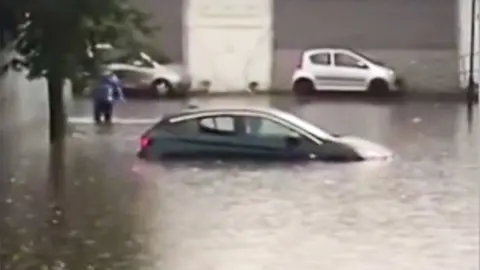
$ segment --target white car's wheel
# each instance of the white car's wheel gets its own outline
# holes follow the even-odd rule
[[[375,79],[371,81],[368,88],[368,91],[373,94],[386,94],[390,92],[390,89],[388,84],[385,80],[381,79]]]
[[[156,79],[152,84],[152,91],[153,89],[155,95],[158,96],[167,96],[165,97],[173,96],[174,94],[174,89],[171,83],[168,81],[164,79]]]
[[[313,82],[311,80],[302,78],[295,81],[293,85],[293,90],[294,94],[301,95],[306,95],[311,94],[315,91]]]

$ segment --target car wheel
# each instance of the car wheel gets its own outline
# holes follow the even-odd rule
[[[158,97],[162,96],[166,97],[170,97],[174,95],[175,93],[174,89],[171,83],[168,81],[164,79],[156,79],[152,84],[152,90],[154,95]]]
[[[314,91],[314,86],[312,81],[308,79],[300,79],[296,81],[295,80],[293,87],[293,92],[298,95],[305,95],[312,94]]]
[[[385,94],[389,93],[390,90],[388,84],[385,80],[381,79],[376,79],[372,80],[368,88],[368,92],[372,93],[373,94]]]

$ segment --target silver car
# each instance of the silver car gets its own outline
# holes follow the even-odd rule
[[[294,92],[301,94],[305,94],[317,91],[367,91],[377,93],[384,93],[400,91],[403,83],[396,72],[391,68],[380,62],[355,51],[342,48],[316,48],[304,51],[301,56],[300,62],[292,77],[292,87]]]
[[[144,52],[127,52],[123,50],[117,49],[105,44],[97,45],[96,52],[104,62],[107,68],[117,75],[121,79],[125,89],[135,94],[139,94],[157,97],[166,96],[185,96],[188,92],[191,82],[190,77],[181,65],[169,64],[161,64],[154,60]]]

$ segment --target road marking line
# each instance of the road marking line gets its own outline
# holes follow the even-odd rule
[[[153,124],[157,123],[160,119],[148,118],[113,118],[112,121],[113,124],[126,124],[124,125],[133,124]],[[68,122],[74,124],[95,124],[94,120],[90,117],[68,117]]]

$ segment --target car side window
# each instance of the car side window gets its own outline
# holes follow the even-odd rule
[[[122,80],[129,77],[129,71],[127,70],[113,70],[113,73],[121,80]]]
[[[125,64],[133,65],[133,66],[145,68],[154,68],[154,64],[153,66],[152,62],[148,61],[140,56],[140,54],[130,54],[132,55],[127,55],[129,56],[122,60],[124,60]]]
[[[163,129],[171,133],[179,135],[198,135],[202,134],[213,135],[234,135],[235,131],[234,118],[229,116],[221,116],[217,117],[208,117],[191,119],[183,121],[171,123],[166,126]]]
[[[350,55],[343,53],[336,53],[335,52],[334,57],[335,66],[340,67],[344,67],[361,68],[361,66],[359,64],[360,60]]]
[[[120,67],[122,68],[117,68],[113,71],[122,82],[133,87],[138,84],[142,83],[142,82],[151,80],[150,74],[149,73],[137,70],[135,68],[129,67]]]
[[[199,131],[197,119],[189,119],[191,120],[179,121],[181,122],[168,123],[168,124],[161,127],[160,129],[176,135],[194,135],[198,134],[198,129]]]
[[[301,136],[299,133],[287,127],[269,119],[265,118],[249,116],[250,117],[244,117],[245,129],[245,133],[249,135],[261,137],[279,137],[283,138],[290,137],[296,137],[300,138]]]
[[[324,53],[320,53],[314,54],[310,56],[310,60],[313,64],[320,65],[330,65],[331,63],[331,57],[330,53],[326,52]]]
[[[202,134],[225,135],[231,135],[235,134],[235,119],[230,116],[220,116],[218,117],[212,117],[202,118],[198,120],[199,132]]]

